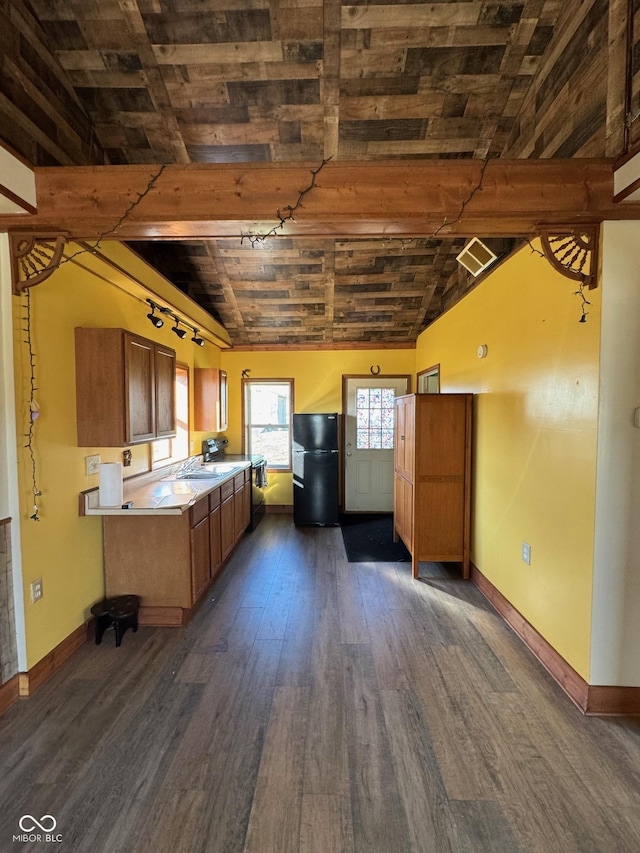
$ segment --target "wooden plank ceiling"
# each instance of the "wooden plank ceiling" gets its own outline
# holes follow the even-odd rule
[[[284,161],[320,164],[324,160],[364,160],[424,158],[487,158],[500,156],[513,136],[519,111],[554,32],[562,6],[557,0],[413,3],[395,2],[355,2],[345,6],[334,0],[30,0],[47,46],[56,56],[94,128],[96,139],[111,164]],[[382,342],[409,344],[445,308],[447,291],[458,297],[471,282],[462,283],[455,256],[466,242],[464,237],[433,238],[431,234],[410,240],[275,238],[254,247],[238,239],[134,243],[133,247],[225,324],[235,345]]]

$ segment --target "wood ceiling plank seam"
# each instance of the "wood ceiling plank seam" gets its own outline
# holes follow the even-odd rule
[[[190,159],[173,110],[172,104],[153,50],[148,38],[145,23],[135,0],[118,0],[118,5],[122,14],[124,24],[133,35],[144,76],[150,90],[150,95],[156,107],[162,115],[166,126],[171,148],[176,162],[181,163],[189,163]]]
[[[385,46],[392,48],[402,47],[407,48],[469,47],[505,45],[512,39],[513,27],[457,25],[448,27],[434,27],[426,29],[417,26],[405,27],[390,26],[382,29],[375,29],[371,30],[370,45],[373,50]]]
[[[627,104],[627,69],[628,57],[627,36],[628,28],[633,27],[633,21],[628,20],[628,4],[623,2],[609,3],[608,26],[608,36],[607,95],[606,99],[607,109],[605,124],[605,152],[607,156],[617,157],[625,148],[625,124],[627,107],[632,105]],[[637,48],[632,46],[634,56]]]
[[[123,72],[110,70],[82,69],[77,69],[73,70],[66,70],[67,75],[72,83],[78,88],[100,88],[104,87],[108,88],[117,89],[140,88],[144,83],[141,71],[133,72]]]
[[[334,329],[335,303],[335,241],[326,241],[323,245],[323,253],[325,284],[324,291],[324,315],[323,340],[328,343],[333,341]]]
[[[238,305],[234,290],[226,271],[226,267],[223,259],[219,256],[217,244],[216,240],[208,240],[204,242],[204,247],[217,273],[217,275],[224,297],[225,304],[232,315],[234,327],[236,328],[240,339],[248,340],[248,337],[244,322],[244,319]]]
[[[385,29],[390,25],[404,27],[427,28],[466,25],[477,25],[483,6],[483,2],[466,2],[462,3],[428,4],[386,5],[342,6],[342,28],[369,29]]]
[[[35,53],[56,79],[57,83],[63,88],[67,96],[79,106],[80,102],[74,89],[64,75],[59,75],[59,69],[51,51],[41,40],[38,34],[43,30],[37,19],[33,17],[29,8],[25,3],[21,4],[19,9],[10,3],[7,5],[9,21],[12,26],[16,28],[20,35]]]
[[[321,78],[321,100],[323,108],[323,159],[327,160],[337,158],[339,153],[340,93],[340,83],[342,75],[341,56],[341,0],[325,0],[323,7],[323,56]]]
[[[235,65],[239,63],[248,63],[265,62],[280,63],[284,62],[283,48],[281,42],[248,42],[218,43],[213,51],[211,45],[190,44],[151,45],[158,66],[185,65],[183,66]],[[215,62],[212,61],[212,55],[215,55]]]
[[[39,146],[55,161],[64,167],[72,165],[72,158],[68,152],[61,148],[33,122],[10,100],[0,91],[0,115],[5,115],[12,119],[16,126],[24,131],[25,136],[29,139],[31,144],[35,143]]]
[[[70,81],[73,82],[71,75],[72,72],[82,72],[86,73],[95,72],[99,72],[107,73],[107,69],[100,50],[89,50],[56,50],[56,56],[65,72],[67,72]]]

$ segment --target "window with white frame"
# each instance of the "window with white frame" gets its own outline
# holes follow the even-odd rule
[[[189,371],[187,366],[177,364],[176,371],[175,403],[176,407],[176,438],[159,439],[151,443],[152,468],[156,468],[189,458]]]
[[[261,454],[265,457],[269,469],[291,470],[291,430],[293,403],[293,379],[281,379],[279,380],[244,380],[244,423],[245,449],[248,454]]]

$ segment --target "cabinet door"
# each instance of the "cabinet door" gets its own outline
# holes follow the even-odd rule
[[[412,484],[407,480],[401,477],[402,485],[400,495],[401,507],[400,511],[403,519],[403,541],[410,552],[413,553],[413,527],[414,505],[414,489]]]
[[[214,368],[196,368],[194,375],[194,430],[208,432],[217,432],[226,430],[228,425],[227,418],[228,407],[227,398],[227,372]]]
[[[247,529],[250,519],[250,483],[244,483],[242,487],[234,493],[234,517],[235,543],[239,540]]]
[[[190,530],[191,544],[192,595],[192,602],[195,603],[206,587],[210,579],[210,552],[209,529],[209,520],[207,516]]]
[[[210,557],[210,567],[211,577],[215,577],[219,571],[222,563],[222,548],[221,525],[221,510],[220,506],[216,506],[209,514]]]
[[[251,500],[252,490],[251,479],[245,485],[242,494],[243,529],[245,532],[251,522]]]
[[[462,393],[421,396],[418,406],[416,445],[416,518],[419,519],[419,555],[428,558],[456,561],[463,558],[467,536],[470,435],[470,398]]]
[[[155,361],[155,424],[156,436],[160,438],[173,437],[176,433],[175,396],[176,376],[176,360],[175,351],[156,345],[154,357]]]
[[[221,529],[222,559],[224,560],[231,552],[235,543],[235,528],[234,507],[235,505],[234,496],[233,494],[221,503]]]
[[[123,331],[116,328],[75,328],[76,401],[77,433],[79,446],[124,446],[128,441],[126,423],[128,411],[126,404],[127,390],[125,384],[125,348],[123,344]]]
[[[414,404],[415,397],[401,397],[396,400],[396,415],[394,449],[395,459],[395,470],[409,480],[413,480],[414,434],[415,411]]]
[[[124,338],[125,354],[125,378],[127,414],[126,421],[126,439],[129,444],[149,441],[155,437],[155,411],[154,344],[148,340],[125,332]]]

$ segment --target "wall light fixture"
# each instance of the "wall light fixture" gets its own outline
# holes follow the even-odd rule
[[[175,322],[171,330],[181,339],[185,338],[189,329],[194,333],[190,340],[198,346],[202,347],[206,344],[204,338],[199,335],[199,328],[186,321],[180,317],[169,308],[161,305],[148,298],[146,301],[151,308],[151,312],[146,316],[156,328],[161,328],[164,324],[164,320],[154,312],[158,312],[171,318]]]

